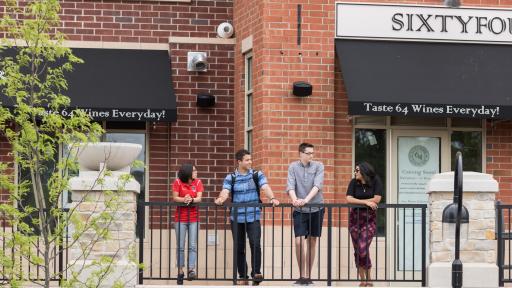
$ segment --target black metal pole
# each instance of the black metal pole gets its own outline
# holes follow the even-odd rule
[[[137,228],[139,232],[139,263],[138,280],[138,284],[141,285],[143,284],[144,274],[144,269],[142,265],[144,262],[144,238],[145,226],[144,228],[145,222],[145,206],[143,201],[139,200],[137,204]]]
[[[332,209],[331,207],[327,207],[328,225],[328,237],[327,242],[328,240],[327,263],[327,286],[331,286],[332,284],[332,224],[333,226],[332,219]],[[319,277],[320,279],[320,274]]]
[[[460,259],[460,229],[462,209],[462,203],[463,195],[462,191],[463,185],[463,179],[462,156],[461,152],[457,152],[456,157],[455,181],[454,184],[454,202],[457,201],[457,212],[455,232],[455,258],[452,264],[452,288],[461,288],[463,280],[463,265]]]
[[[504,271],[503,267],[504,263],[504,253],[503,230],[503,212],[500,206],[502,202],[498,201],[497,201],[496,205],[497,221],[497,253],[498,255],[497,259],[497,263],[499,274],[499,287],[503,287],[504,285]]]

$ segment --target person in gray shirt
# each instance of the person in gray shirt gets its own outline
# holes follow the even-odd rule
[[[304,206],[307,204],[324,204],[322,189],[324,177],[324,167],[322,163],[317,161],[312,161],[314,150],[314,145],[307,143],[301,143],[299,146],[299,152],[300,160],[291,163],[288,170],[287,191],[292,201],[294,208],[293,216],[295,240],[297,262],[299,263],[299,267],[300,277],[295,284],[302,285],[309,285],[314,283],[310,279],[310,274],[315,257],[316,245],[318,239],[321,235],[324,211],[323,207],[318,207]]]

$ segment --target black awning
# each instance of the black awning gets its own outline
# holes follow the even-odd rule
[[[336,51],[341,67],[349,101],[349,113],[353,115],[401,115],[479,118],[489,118],[512,119],[512,56],[512,46],[505,45],[458,44],[446,43],[396,42],[336,39]]]
[[[66,76],[69,89],[64,93],[71,98],[71,110],[76,108],[85,109],[95,120],[138,121],[156,121],[169,122],[176,121],[176,99],[172,88],[170,59],[168,51],[154,50],[107,49],[73,48],[73,53],[85,61],[74,66],[74,71]],[[71,111],[63,111],[60,113],[68,113]],[[6,104],[10,101],[1,101]]]

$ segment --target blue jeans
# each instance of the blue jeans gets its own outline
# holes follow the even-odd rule
[[[185,245],[185,238],[188,231],[188,269],[192,270],[195,268],[197,256],[197,234],[198,222],[176,222],[175,224],[176,238],[178,243],[177,250],[177,267],[180,268],[184,267],[185,259],[184,255]]]

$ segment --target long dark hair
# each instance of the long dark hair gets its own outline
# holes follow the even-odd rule
[[[193,165],[189,163],[184,163],[186,164],[182,164],[178,172],[178,178],[184,183],[188,183],[189,180],[193,180],[192,176],[193,170],[194,165]]]
[[[372,165],[365,161],[361,162],[356,164],[356,167],[360,168],[359,169],[359,174],[360,172],[362,176],[366,185],[371,186],[372,186],[375,179],[376,175],[375,171]]]

